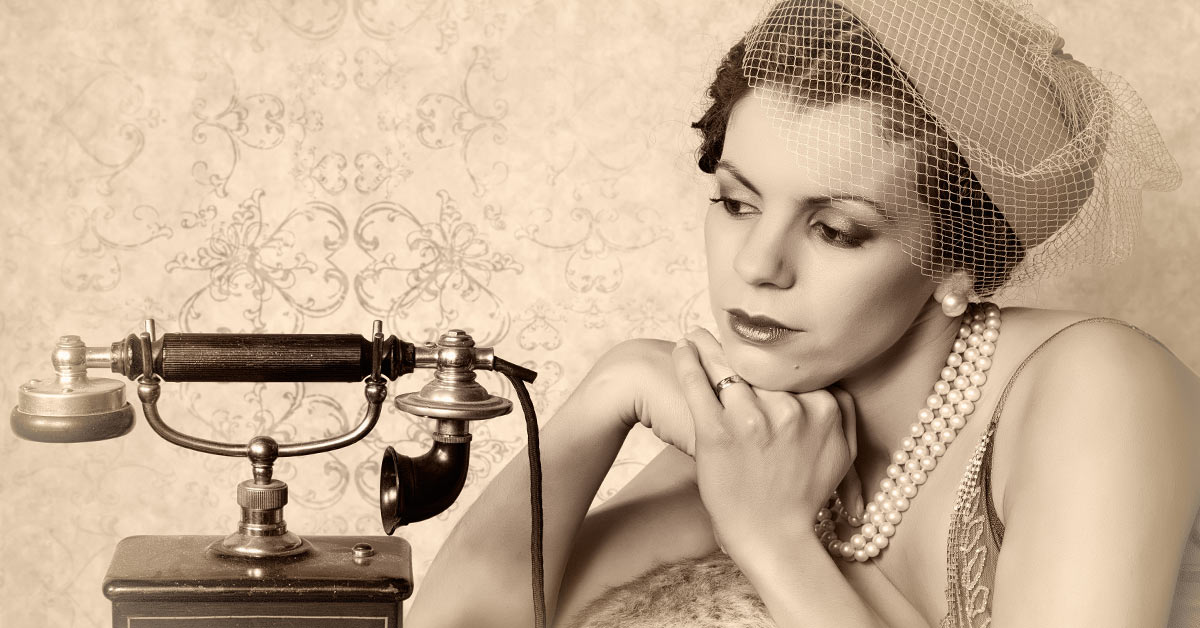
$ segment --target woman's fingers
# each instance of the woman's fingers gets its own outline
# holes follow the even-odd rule
[[[856,410],[853,398],[848,392],[838,386],[830,386],[827,390],[832,394],[837,403],[842,421],[842,427],[849,449],[850,459],[852,463],[857,459],[857,433]]]
[[[710,382],[710,389],[735,373],[729,365],[719,341],[707,329],[697,328],[688,333],[685,338],[695,346],[702,367],[708,375]],[[749,384],[742,382],[740,379],[736,382],[713,391],[720,404],[725,407],[753,407],[753,405],[744,406],[741,404],[754,404],[755,395]]]
[[[756,396],[764,414],[768,419],[774,431],[789,425],[800,425],[805,418],[805,411],[803,406],[796,394],[785,391],[775,391],[756,388],[752,389]]]
[[[713,392],[709,375],[702,366],[697,348],[685,338],[677,342],[672,354],[676,376],[683,390],[685,399],[690,409],[695,423],[699,424],[705,421],[713,421],[724,409]]]
[[[850,465],[846,475],[838,486],[838,491],[848,512],[862,515],[864,511],[865,501],[862,483],[854,465],[857,453],[856,412],[853,398],[846,390],[833,386],[827,389],[832,394],[838,405],[842,419],[842,429],[849,449]]]

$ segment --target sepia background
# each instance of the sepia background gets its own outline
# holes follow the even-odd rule
[[[59,334],[78,333],[90,345],[107,345],[155,318],[160,331],[369,333],[372,318],[383,319],[386,333],[421,342],[450,327],[463,327],[503,356],[541,373],[531,392],[545,421],[600,353],[620,339],[642,336],[672,338],[708,321],[700,225],[710,185],[694,166],[696,139],[688,124],[703,109],[702,91],[722,53],[751,22],[760,0],[213,0],[73,1],[2,0],[0,15],[0,406],[13,407],[20,382],[50,375],[49,354]],[[142,423],[123,439],[75,445],[31,444],[0,430],[0,627],[107,627],[111,613],[99,587],[117,540],[135,534],[225,534],[237,525],[234,487],[250,472],[246,461],[205,456],[169,446]],[[1141,93],[1186,176],[1179,191],[1148,195],[1140,249],[1120,267],[1079,269],[1070,276],[1008,297],[1005,302],[1080,309],[1127,319],[1159,337],[1195,370],[1200,370],[1200,270],[1196,124],[1200,86],[1200,7],[1193,0],[1039,0],[1034,5],[1061,30],[1074,57],[1119,72]],[[356,423],[364,406],[360,385],[167,384],[161,406],[169,423],[202,437],[239,441],[263,432],[285,442],[337,433]],[[377,501],[378,460],[389,443],[412,455],[428,447],[427,423],[392,409],[364,442],[333,453],[280,462],[277,475],[291,484],[290,528],[303,534],[381,534]],[[515,415],[476,425],[469,485],[449,513],[399,531],[413,544],[417,585],[447,532],[487,481],[524,443],[522,419]],[[596,500],[602,500],[633,475],[660,445],[645,432],[634,433]],[[421,375],[393,383],[392,393],[419,388]],[[485,375],[486,385],[511,397],[506,384]]]

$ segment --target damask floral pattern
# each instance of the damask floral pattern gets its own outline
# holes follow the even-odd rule
[[[62,212],[54,211],[52,215],[59,219],[55,231],[47,232],[34,226],[35,216],[27,216],[18,222],[18,233],[40,244],[59,247],[62,251],[59,277],[65,288],[80,292],[114,290],[122,281],[122,260],[128,263],[137,257],[129,253],[155,240],[172,237],[172,229],[161,221],[159,210],[144,204],[123,211],[106,205],[88,210],[81,207],[71,207]]]
[[[248,326],[214,325],[217,331],[263,332],[269,329],[278,333],[302,332],[306,318],[327,316],[339,307],[347,294],[349,281],[345,273],[332,262],[331,256],[348,241],[348,229],[343,217],[333,205],[314,201],[289,212],[276,222],[264,220],[262,205],[263,190],[256,190],[250,198],[241,203],[229,222],[216,225],[207,243],[192,254],[180,253],[164,266],[168,273],[178,270],[208,271],[208,283],[185,300],[179,315],[180,327],[187,332],[214,328],[213,323],[205,318],[221,318],[214,310],[229,311],[230,306],[239,307]]]
[[[667,229],[659,226],[651,226],[647,229],[630,229],[634,224],[621,224],[621,214],[611,210],[596,212],[584,207],[576,207],[569,212],[571,224],[556,223],[553,230],[557,236],[565,241],[549,241],[541,236],[541,224],[528,225],[517,232],[517,237],[527,239],[541,246],[558,251],[569,251],[564,273],[567,285],[574,291],[584,293],[591,292],[610,293],[621,287],[625,272],[621,254],[645,248],[658,241],[669,237]],[[634,233],[623,238],[610,234],[609,228],[616,225]],[[549,222],[549,212],[539,212],[545,219]],[[638,223],[645,219],[639,215]]]
[[[75,332],[97,347],[139,330],[142,318],[156,318],[161,331],[367,333],[372,318],[384,319],[386,333],[422,342],[451,327],[464,327],[501,356],[539,371],[530,389],[542,421],[550,419],[600,354],[621,339],[644,335],[671,338],[711,321],[705,288],[700,211],[710,190],[695,173],[693,121],[720,53],[759,10],[760,2],[477,0],[219,0],[166,3],[12,1],[0,4],[0,187],[0,403],[15,404],[17,383],[49,374],[48,356],[58,335]],[[18,628],[106,626],[112,617],[99,588],[117,540],[135,534],[218,534],[230,531],[238,518],[233,487],[248,475],[247,462],[180,451],[141,425],[120,440],[70,445],[30,444],[0,429],[0,556],[0,626]],[[204,437],[237,440],[265,432],[285,441],[317,438],[356,423],[364,407],[361,384],[166,384],[161,407],[170,423]],[[289,527],[301,534],[378,535],[377,488],[380,455],[389,444],[413,455],[429,446],[429,422],[389,408],[373,433],[352,448],[280,463],[277,474],[292,486]],[[400,531],[413,545],[416,586],[449,530],[496,472],[523,447],[525,427],[516,414],[475,425],[469,485],[450,512]],[[1139,320],[1179,316],[1160,325],[1200,339],[1191,274],[1143,276],[1135,266],[1130,284],[1185,296],[1178,313],[1145,311],[1154,300],[1079,305]],[[632,435],[595,501],[611,497],[661,446],[648,431]],[[1147,225],[1153,235],[1197,224],[1184,190],[1155,209],[1173,217]],[[1168,131],[1191,125],[1183,106],[1154,111]],[[391,394],[417,389],[428,375],[417,373],[388,384]],[[1172,339],[1160,334],[1198,369],[1197,343]],[[1179,80],[1144,94],[1148,103],[1170,102]],[[512,397],[503,378],[482,374],[489,391]],[[1162,27],[1140,49],[1161,48]]]
[[[267,93],[256,93],[243,96],[238,94],[237,81],[231,76],[233,71],[223,62],[219,62],[225,74],[224,80],[212,80],[207,71],[202,76],[205,81],[227,89],[229,93],[219,93],[209,96],[204,89],[193,103],[191,114],[196,121],[192,129],[192,140],[198,145],[213,144],[213,154],[197,160],[192,166],[193,177],[199,182],[209,187],[217,197],[227,197],[229,181],[242,158],[243,147],[260,150],[268,150],[277,146],[283,141],[286,132],[284,103],[278,96]]]
[[[457,94],[429,93],[417,103],[417,114],[421,121],[415,133],[422,144],[430,148],[440,149],[458,146],[477,195],[483,195],[489,187],[502,183],[508,175],[508,165],[494,158],[496,145],[503,145],[507,140],[507,129],[503,123],[508,107],[507,101],[496,99],[484,104],[476,92],[481,83],[490,83],[497,80],[492,58],[484,48],[476,47]]]
[[[111,194],[114,179],[129,168],[142,153],[145,146],[145,129],[157,127],[162,118],[156,109],[146,109],[144,89],[127,73],[109,63],[102,63],[98,72],[51,117],[51,121],[69,136],[72,143],[65,147],[64,156],[77,152],[77,166],[66,173],[72,197],[79,193],[79,186],[85,181],[94,181],[95,190],[105,195]]]
[[[523,268],[510,254],[494,252],[473,223],[464,221],[457,204],[445,190],[437,192],[440,204],[436,220],[424,222],[407,208],[391,202],[375,203],[364,211],[355,230],[356,243],[375,260],[356,277],[355,288],[361,305],[368,311],[384,317],[390,326],[412,338],[433,341],[447,328],[454,325],[466,329],[482,347],[496,344],[507,335],[510,319],[501,298],[490,286],[493,273],[521,272]]]

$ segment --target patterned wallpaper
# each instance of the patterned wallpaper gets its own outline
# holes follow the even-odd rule
[[[156,318],[160,331],[199,331],[369,333],[372,318],[403,338],[422,342],[451,327],[464,327],[500,355],[540,371],[532,392],[544,421],[609,345],[632,336],[674,337],[708,321],[699,225],[709,186],[693,165],[694,136],[687,124],[702,110],[701,92],[720,55],[756,15],[760,1],[343,0],[5,1],[0,3],[0,364],[0,406],[13,407],[19,382],[49,375],[48,353],[58,335],[76,332],[92,345],[106,345]],[[76,445],[29,444],[0,429],[0,627],[107,626],[111,615],[99,587],[116,541],[134,534],[224,534],[236,526],[235,486],[250,470],[245,461],[204,456],[169,446],[143,424],[123,439]],[[1037,3],[1063,31],[1075,56],[1120,72],[1141,90],[1186,174],[1200,166],[1194,134],[1200,91],[1199,9],[1186,0],[1154,0],[1130,16],[1119,1]],[[1115,269],[1087,269],[1013,299],[1119,315],[1159,335],[1193,368],[1200,368],[1200,296],[1194,286],[1197,184],[1190,178],[1180,191],[1151,197],[1141,253]],[[168,422],[203,437],[240,441],[262,432],[288,442],[336,433],[356,423],[364,405],[359,385],[167,384],[162,405]],[[280,462],[277,474],[292,486],[289,526],[302,534],[380,534],[376,492],[379,456],[389,443],[412,455],[429,446],[426,422],[391,410],[367,440],[338,452]],[[477,425],[469,483],[459,503],[436,519],[400,531],[413,545],[417,583],[452,525],[486,482],[524,444],[522,421],[513,416]],[[597,500],[602,500],[638,471],[660,445],[638,431],[624,449]],[[420,387],[421,376],[394,383],[392,394]],[[487,374],[484,383],[504,395],[512,390]]]

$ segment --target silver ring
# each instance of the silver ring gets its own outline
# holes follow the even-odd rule
[[[736,374],[733,374],[722,379],[713,386],[714,393],[718,396],[725,389],[739,383],[743,382],[742,378]]]

